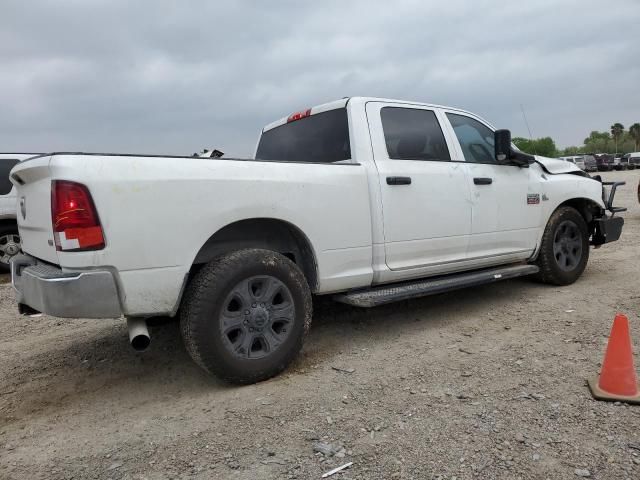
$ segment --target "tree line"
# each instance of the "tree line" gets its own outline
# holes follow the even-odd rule
[[[627,131],[621,123],[615,123],[611,126],[610,131],[592,131],[587,138],[584,139],[582,146],[570,146],[564,149],[557,149],[554,140],[550,137],[544,137],[536,139],[528,139],[520,137],[513,138],[513,143],[521,150],[527,153],[540,155],[549,157],[568,156],[589,153],[627,153],[640,151],[640,123],[634,123]]]

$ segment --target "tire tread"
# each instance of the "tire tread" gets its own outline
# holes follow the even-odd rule
[[[567,206],[561,206],[551,216],[545,228],[542,238],[540,251],[535,263],[541,269],[535,276],[540,282],[559,286],[571,284],[577,280],[585,269],[589,255],[588,229],[583,217],[575,208]],[[583,252],[584,260],[576,273],[569,277],[558,271],[553,253],[553,243],[555,232],[555,227],[565,219],[574,221],[586,237],[586,242],[583,242]]]
[[[196,364],[206,371],[230,383],[241,384],[254,383],[274,376],[283,371],[299,352],[311,322],[312,310],[311,293],[304,274],[296,264],[286,257],[276,252],[259,249],[243,249],[220,256],[202,267],[189,282],[181,305],[180,328],[186,349]],[[255,370],[250,374],[239,375],[230,371],[219,362],[213,361],[217,356],[210,343],[206,341],[205,327],[207,319],[204,310],[207,303],[227,285],[228,279],[237,272],[240,265],[261,261],[264,265],[284,267],[289,273],[291,279],[300,289],[303,300],[302,313],[296,316],[304,322],[303,333],[277,366]]]

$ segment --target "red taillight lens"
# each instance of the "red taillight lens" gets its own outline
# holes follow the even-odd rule
[[[57,251],[69,251],[98,250],[104,248],[105,244],[102,228],[91,196],[86,186],[75,182],[60,180],[52,180],[51,201],[53,231]]]

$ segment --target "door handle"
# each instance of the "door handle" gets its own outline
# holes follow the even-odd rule
[[[391,176],[386,178],[386,181],[388,185],[410,185],[411,183],[411,177],[395,176]]]
[[[492,184],[492,178],[484,177],[478,177],[474,178],[474,184],[477,185],[488,185]]]

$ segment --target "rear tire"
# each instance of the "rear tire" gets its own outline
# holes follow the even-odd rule
[[[10,262],[11,258],[20,252],[21,247],[20,238],[17,225],[13,225],[9,224],[0,226],[0,271],[5,273],[10,271]]]
[[[586,267],[589,255],[589,232],[585,221],[578,211],[571,207],[560,207],[551,215],[544,232],[538,257],[535,263],[541,269],[536,278],[545,283],[559,285],[566,285],[574,283],[581,275]]]
[[[246,384],[265,380],[283,371],[299,353],[310,326],[312,315],[311,293],[305,277],[297,265],[286,257],[273,251],[258,249],[246,249],[223,255],[203,266],[192,279],[187,287],[181,307],[180,326],[186,348],[193,360],[205,370],[231,383]]]

